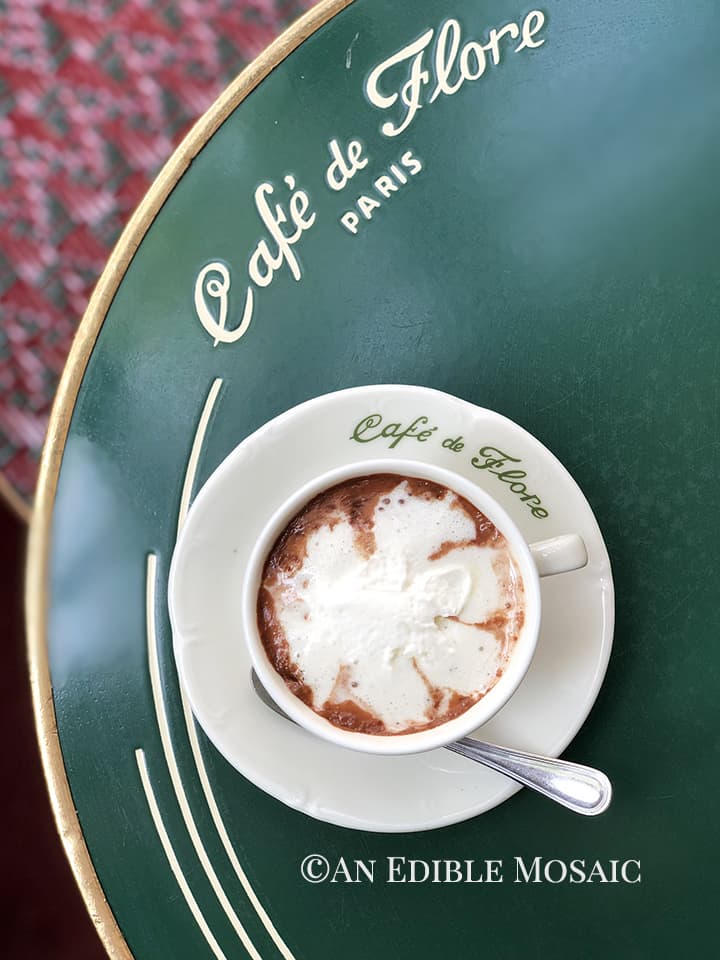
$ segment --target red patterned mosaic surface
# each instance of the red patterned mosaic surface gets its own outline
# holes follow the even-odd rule
[[[245,64],[263,50],[313,0],[0,0],[0,474],[26,502],[32,499],[39,457],[54,392],[75,331],[94,285],[121,230],[155,176],[187,129]]]

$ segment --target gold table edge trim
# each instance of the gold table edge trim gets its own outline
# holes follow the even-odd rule
[[[277,65],[327,22],[355,0],[320,0],[276,39],[264,52],[248,65],[194,125],[158,175],[120,237],[92,295],[73,342],[53,405],[41,460],[34,508],[31,519],[26,570],[25,608],[28,658],[35,722],[44,771],[56,823],[67,856],[91,918],[111,960],[133,960],[133,956],[106,899],[88,851],[72,797],[57,730],[47,644],[48,565],[52,519],[57,483],[71,418],[85,370],[104,319],[133,256],[159,210],[192,161],[222,123]],[[27,519],[25,504],[19,514]]]

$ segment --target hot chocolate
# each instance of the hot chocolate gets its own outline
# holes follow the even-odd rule
[[[502,675],[526,617],[523,578],[504,535],[478,508],[446,486],[422,479],[386,473],[351,478],[321,493],[308,502],[285,527],[265,561],[258,597],[258,628],[269,660],[295,695],[338,728],[378,735],[408,734],[435,727],[465,712],[486,694]]]

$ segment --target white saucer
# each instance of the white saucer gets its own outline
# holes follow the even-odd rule
[[[392,385],[354,388],[304,403],[265,425],[241,443],[216,470],[196,498],[180,536],[173,559],[169,595],[175,654],[180,674],[197,719],[214,745],[238,771],[275,798],[313,817],[342,826],[384,832],[420,831],[462,821],[492,808],[519,789],[507,779],[445,750],[400,757],[367,756],[323,742],[273,713],[255,694],[250,683],[250,661],[240,629],[240,602],[244,563],[266,519],[294,490],[313,477],[339,465],[386,455],[432,462],[472,478],[504,507],[530,542],[566,533],[579,533],[588,548],[589,562],[582,570],[542,579],[543,618],[540,638],[530,670],[510,702],[477,733],[478,738],[551,756],[560,754],[580,728],[596,698],[605,674],[612,644],[614,597],[609,559],[598,525],[580,489],[557,459],[525,430],[502,416],[440,392],[420,387]],[[425,442],[406,437],[391,449],[392,438],[360,442],[352,438],[358,424],[372,414],[383,418],[379,425],[360,434],[363,441],[392,422],[407,426],[421,416],[429,418],[416,429],[437,427]],[[476,469],[470,461],[488,446],[519,460],[497,469],[526,472],[513,488],[486,469]],[[463,437],[464,448],[457,453],[442,442]],[[522,502],[523,486],[542,503]]]

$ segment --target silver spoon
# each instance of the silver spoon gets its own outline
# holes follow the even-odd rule
[[[599,770],[559,759],[544,757],[486,743],[467,737],[447,745],[446,749],[478,762],[553,800],[576,813],[588,816],[594,816],[604,812],[609,806],[612,796],[612,786],[607,776]],[[272,710],[290,722],[294,722],[280,709],[267,692],[253,669],[251,673],[253,687],[258,697]]]

